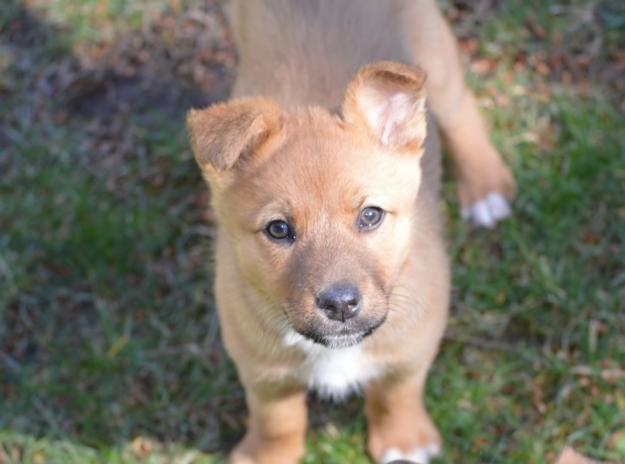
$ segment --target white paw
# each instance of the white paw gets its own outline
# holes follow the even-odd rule
[[[398,448],[391,448],[385,451],[380,461],[380,464],[390,464],[396,461],[401,462],[407,462],[419,464],[428,464],[431,458],[440,454],[440,447],[435,444],[431,444],[424,447],[416,448],[406,453],[401,452]]]
[[[489,228],[493,228],[497,222],[511,215],[511,209],[509,204],[505,197],[499,193],[495,192],[490,192],[481,200],[475,203],[467,208],[463,208],[461,214],[462,218],[470,221],[477,225]]]

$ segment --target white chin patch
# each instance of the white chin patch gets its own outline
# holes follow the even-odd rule
[[[417,448],[405,453],[395,448],[391,448],[386,450],[379,462],[379,464],[390,464],[396,461],[405,461],[418,464],[429,464],[431,458],[440,454],[440,447],[434,443],[423,447]]]
[[[381,373],[364,352],[360,344],[349,344],[356,341],[346,341],[344,336],[336,340],[329,340],[329,346],[320,345],[311,341],[293,330],[289,330],[284,336],[283,341],[285,346],[295,348],[303,352],[306,356],[306,360],[297,368],[292,371],[291,375],[297,377],[310,388],[315,390],[323,397],[327,397],[339,400],[356,391],[371,379]]]
[[[463,219],[468,220],[477,225],[489,228],[493,228],[497,222],[503,220],[511,215],[511,209],[509,204],[505,197],[499,193],[495,192],[490,192],[481,200],[466,208],[462,209],[461,215]]]

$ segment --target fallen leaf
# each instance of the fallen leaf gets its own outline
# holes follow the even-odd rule
[[[568,447],[563,450],[555,464],[596,464],[600,462],[595,460],[594,460],[580,454],[575,451],[572,448]]]
[[[546,34],[544,28],[535,22],[532,18],[528,17],[525,20],[525,25],[526,27],[534,37],[538,39],[542,39],[545,38]]]
[[[620,453],[625,453],[625,429],[620,429],[615,432],[609,437],[608,442],[608,447],[612,449],[616,450]]]
[[[496,63],[493,59],[487,58],[482,58],[472,62],[470,66],[471,71],[479,75],[484,75],[491,72],[495,69]]]

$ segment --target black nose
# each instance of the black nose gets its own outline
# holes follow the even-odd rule
[[[357,314],[361,306],[361,296],[357,287],[351,283],[347,282],[337,282],[319,293],[316,299],[316,304],[326,315],[330,319],[344,322]]]

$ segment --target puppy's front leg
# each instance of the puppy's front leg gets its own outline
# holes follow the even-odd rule
[[[249,428],[244,438],[234,450],[230,457],[230,463],[235,464],[296,464],[304,454],[304,441],[307,422],[306,399],[305,391],[300,389],[283,391],[262,391],[251,389],[246,389],[246,396],[249,412]]]
[[[368,451],[377,463],[386,464],[396,460],[403,460],[423,464],[427,464],[430,458],[440,453],[441,441],[440,435],[426,411],[422,401],[426,370],[401,377],[388,378],[369,385],[365,391],[366,403],[366,412],[368,423]]]
[[[434,0],[405,1],[400,19],[407,49],[415,62],[424,68],[428,76],[426,84],[430,107],[448,142],[458,179],[458,190],[464,218],[490,228],[499,220],[509,215],[510,211],[507,201],[513,198],[515,191],[515,183],[509,170],[490,141],[472,93],[465,84],[463,71],[455,38]]]

